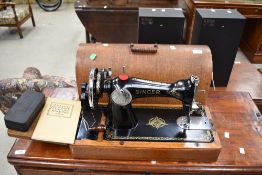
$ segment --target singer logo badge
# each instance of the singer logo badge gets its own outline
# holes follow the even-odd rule
[[[137,90],[135,91],[136,95],[158,95],[156,94],[160,95],[160,90],[152,90],[148,89],[145,89],[141,90]]]
[[[157,116],[156,116],[152,118],[151,118],[147,124],[148,125],[149,125],[157,129],[158,129],[167,125],[168,125],[165,121],[165,120]]]

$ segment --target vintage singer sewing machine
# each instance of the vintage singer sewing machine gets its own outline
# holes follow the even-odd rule
[[[205,142],[213,142],[212,127],[202,105],[195,101],[195,94],[200,81],[198,77],[194,75],[182,80],[170,84],[145,80],[133,77],[129,77],[124,72],[117,77],[111,78],[112,72],[111,68],[107,69],[101,69],[93,68],[90,73],[88,83],[83,82],[81,95],[82,109],[82,120],[78,136],[79,139],[97,139],[98,131],[105,130],[104,139],[111,140],[168,141],[172,142],[179,141],[194,142],[198,143]],[[182,102],[182,108],[176,108],[156,107],[154,108],[132,107],[132,100],[139,98],[145,98],[147,97],[165,97],[176,98]],[[98,104],[99,99],[103,94],[108,96],[109,100],[108,104],[103,106]],[[101,117],[103,112],[106,117],[106,126],[101,126],[98,122]]]
[[[83,106],[75,143],[70,146],[73,158],[80,158],[126,160],[152,160],[175,161],[196,161],[207,162],[216,161],[221,149],[221,145],[213,124],[211,113],[205,104],[211,80],[212,62],[210,49],[205,46],[165,45],[92,44],[81,44],[78,49],[76,67],[76,76],[79,95]],[[93,60],[85,57],[94,53],[98,56]]]

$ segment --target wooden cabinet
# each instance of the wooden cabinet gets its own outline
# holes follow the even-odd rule
[[[58,171],[47,170],[35,169],[20,168],[18,167],[17,169],[19,173],[21,173],[23,175],[74,175],[74,172]]]
[[[262,19],[248,19],[246,22],[245,28],[243,34],[241,42],[241,48],[242,50],[252,63],[262,63]]]
[[[75,174],[73,175],[150,175],[146,173],[136,173],[120,172],[113,172],[97,171],[93,171],[91,172],[75,172]]]
[[[232,9],[236,9],[243,15],[247,18],[247,19],[240,46],[244,53],[252,63],[262,63],[262,6],[262,0],[251,0],[247,1],[243,0],[228,1],[216,0],[217,1],[209,0],[185,0],[187,5],[186,9],[188,16],[187,20],[186,33],[186,39],[187,43],[191,44],[192,34],[194,24],[196,8],[219,8]]]
[[[255,128],[260,127],[259,122],[261,120],[257,114],[261,115],[248,93],[240,92],[230,92],[220,91],[209,93],[207,103],[213,117],[214,124],[221,141],[222,146],[222,150],[216,162],[207,163],[201,162],[166,162],[157,160],[153,163],[150,161],[138,161],[95,159],[74,159],[68,145],[57,145],[38,141],[34,141],[23,139],[17,139],[8,156],[8,161],[14,165],[19,175],[81,175],[110,175],[121,174],[132,175],[177,174],[182,175],[189,174],[208,175],[206,174],[219,175],[224,174],[237,175],[254,175],[262,174],[262,151],[258,151],[262,149],[262,142],[261,131]],[[16,150],[26,150],[26,154],[16,154]],[[224,132],[230,132],[230,139],[224,137]],[[245,148],[245,154],[240,154],[240,148]]]
[[[147,175],[150,173],[141,173],[123,172],[115,172],[97,171],[81,170],[75,169],[71,170],[67,170],[61,171],[57,170],[39,169],[25,168],[21,167],[23,168],[16,167],[19,175],[19,173],[22,175]]]
[[[138,7],[165,8],[177,8],[184,7],[184,0],[115,0],[111,1],[103,0],[96,1],[78,0],[75,4],[75,11],[86,30],[87,36],[87,43],[89,40],[88,34],[91,33],[92,35],[97,41],[107,43],[138,43]]]

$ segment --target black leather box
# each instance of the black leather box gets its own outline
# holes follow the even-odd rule
[[[5,116],[5,123],[7,128],[15,130],[23,131],[27,131],[31,125],[34,120],[37,116],[44,105],[45,103],[45,97],[43,93],[27,90],[29,91],[24,92],[22,95],[8,112]]]

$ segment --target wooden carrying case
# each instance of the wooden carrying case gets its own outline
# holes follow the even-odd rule
[[[187,78],[193,74],[199,76],[200,80],[197,96],[197,101],[204,104],[207,97],[210,85],[212,72],[212,58],[210,49],[206,46],[188,45],[158,45],[155,48],[154,45],[133,45],[132,51],[129,44],[80,44],[77,52],[76,65],[76,76],[78,92],[81,92],[81,83],[88,81],[90,70],[95,67],[99,69],[112,67],[112,78],[122,73],[122,66],[125,66],[125,72],[130,77],[137,77],[154,81],[169,83],[173,83],[178,80]],[[180,102],[172,98],[143,98],[141,99],[136,99],[133,103],[144,104],[152,104],[169,105],[180,104]],[[96,54],[96,57],[93,61],[89,58],[91,54]],[[105,102],[108,100],[104,98],[101,102]]]
[[[105,68],[112,68],[112,77],[118,76],[122,71],[122,67],[125,66],[125,72],[130,77],[136,77],[149,80],[168,83],[173,83],[178,80],[187,78],[192,74],[196,75],[201,79],[196,98],[197,101],[204,105],[207,98],[211,80],[212,70],[212,58],[210,49],[206,46],[194,45],[145,45],[137,44],[133,45],[123,44],[80,44],[77,52],[76,65],[76,78],[79,95],[81,92],[81,83],[88,82],[89,73],[91,69],[95,67],[100,69]],[[76,140],[74,144],[70,146],[74,158],[109,159],[134,160],[152,160],[175,161],[194,161],[209,162],[216,161],[221,149],[220,142],[216,132],[214,130],[214,142],[210,143],[199,143],[199,144],[187,142],[153,142],[131,141],[119,142],[121,141],[109,141],[103,140],[103,133],[99,133],[100,135],[99,140]],[[161,98],[143,98],[134,100],[132,103],[139,106],[172,106],[181,105],[180,101],[172,98]],[[97,56],[94,60],[90,58],[91,54]],[[212,121],[208,108],[206,108],[208,116]],[[107,102],[108,99],[104,98],[99,102]]]

